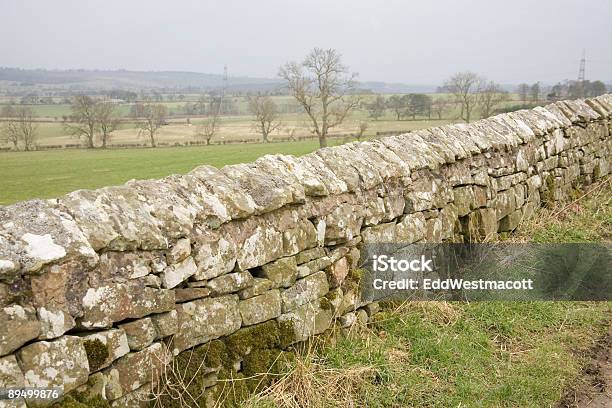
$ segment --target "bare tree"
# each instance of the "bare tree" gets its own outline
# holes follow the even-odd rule
[[[377,120],[385,115],[386,105],[385,97],[382,95],[377,95],[374,101],[366,105],[367,109],[369,113],[369,116]]]
[[[35,141],[37,134],[37,127],[34,122],[32,109],[24,107],[19,107],[14,110],[13,115],[9,120],[5,122],[3,132],[3,139],[8,143],[13,144],[15,150],[19,150],[19,144],[22,143],[25,151],[33,150],[35,146]]]
[[[89,96],[85,95],[76,95],[73,99],[71,107],[72,112],[67,121],[64,121],[64,126],[69,133],[81,139],[85,139],[86,145],[89,148],[95,148],[94,139],[97,126],[97,108],[98,102]]]
[[[540,99],[541,93],[541,89],[540,84],[541,83],[537,82],[533,84],[532,84],[529,90],[530,95],[532,103],[538,103]]]
[[[406,98],[398,95],[393,95],[387,99],[386,103],[388,108],[392,110],[396,116],[396,120],[401,120],[401,117],[405,114],[406,108]]]
[[[118,119],[116,114],[114,105],[107,101],[103,101],[98,104],[97,109],[97,120],[101,138],[102,144],[101,148],[106,148],[109,141],[112,132],[117,129],[118,125]]]
[[[368,128],[369,126],[368,122],[363,121],[365,122],[360,122],[358,126],[358,130],[356,134],[356,136],[357,140],[361,140],[361,139]]]
[[[454,75],[446,82],[444,86],[449,92],[453,94],[457,102],[460,106],[460,118],[469,123],[472,117],[472,113],[478,102],[480,90],[481,91],[483,80],[480,76],[472,72],[462,72]]]
[[[290,62],[280,68],[278,75],[286,81],[290,92],[304,109],[310,120],[313,132],[318,136],[320,147],[327,147],[327,136],[330,129],[341,124],[351,111],[359,105],[359,97],[350,94],[355,88],[355,82],[356,74],[349,74],[348,67],[342,64],[340,53],[333,49],[324,49],[314,48],[306,57],[302,63]]]
[[[530,87],[527,83],[522,83],[518,85],[517,90],[519,97],[523,104],[526,104],[527,102]]]
[[[146,102],[143,107],[143,120],[140,125],[139,134],[145,134],[150,138],[151,147],[156,147],[156,135],[161,126],[166,123],[167,109],[165,105],[148,102]]]
[[[441,120],[444,114],[448,112],[453,104],[452,101],[445,97],[436,97],[434,101],[431,106],[432,113],[436,114],[439,120]]]
[[[267,143],[270,133],[278,129],[281,124],[279,119],[279,115],[277,107],[271,97],[258,95],[254,96],[250,96],[247,98],[249,111],[255,116],[255,128],[262,136],[264,143]]]
[[[219,119],[217,115],[213,115],[213,116],[205,118],[201,124],[196,127],[196,131],[195,136],[197,138],[206,140],[206,144],[209,145],[212,139],[217,133],[219,129]]]
[[[479,103],[481,111],[481,117],[486,118],[492,116],[496,107],[509,99],[507,92],[502,89],[500,85],[492,81],[490,81],[484,85],[479,95]]]

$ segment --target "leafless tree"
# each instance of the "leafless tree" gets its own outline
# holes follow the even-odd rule
[[[101,148],[106,148],[111,136],[112,132],[117,129],[119,121],[116,114],[114,105],[110,102],[106,101],[102,101],[98,103],[97,110],[97,120],[101,138],[102,144]]]
[[[538,103],[540,99],[541,89],[540,84],[541,83],[537,82],[533,84],[532,84],[529,90],[530,95],[532,103]]]
[[[356,134],[356,136],[357,140],[361,140],[361,139],[368,128],[369,126],[368,122],[363,121],[365,122],[360,122],[358,126],[358,130]]]
[[[312,130],[318,136],[320,147],[327,147],[327,136],[330,129],[341,124],[351,111],[359,105],[359,98],[351,93],[355,88],[355,82],[356,74],[349,74],[348,67],[342,63],[340,53],[333,49],[324,49],[314,48],[306,57],[302,63],[290,62],[281,67],[278,75],[286,81],[290,92],[301,105],[310,119]]]
[[[35,146],[35,141],[37,134],[37,127],[34,122],[32,109],[24,107],[19,107],[14,109],[13,116],[4,124],[2,134],[4,141],[13,145],[15,150],[19,150],[19,144],[22,143],[25,151],[33,150]]]
[[[69,133],[81,139],[85,139],[86,146],[89,148],[95,148],[94,141],[97,124],[97,108],[98,102],[92,97],[85,95],[78,95],[73,98],[71,109],[72,113],[69,117],[67,121],[64,121],[64,126]]]
[[[156,135],[161,126],[166,123],[167,109],[165,105],[149,102],[145,102],[143,108],[143,119],[140,125],[139,134],[145,134],[150,139],[151,147],[156,147]]]
[[[219,120],[218,115],[213,115],[213,116],[205,118],[201,124],[196,127],[196,131],[195,136],[197,138],[206,140],[206,144],[210,145],[212,139],[217,133],[219,129]]]
[[[472,112],[478,103],[479,95],[478,95],[482,88],[483,80],[480,76],[472,72],[464,72],[456,74],[449,79],[444,86],[449,92],[453,94],[457,102],[460,106],[460,118],[469,123],[472,117]]]
[[[268,142],[270,133],[280,128],[281,124],[279,118],[278,108],[270,96],[264,96],[257,95],[248,97],[248,109],[255,117],[255,128],[262,136],[264,144]]]
[[[481,117],[486,118],[492,116],[496,107],[509,99],[507,92],[502,89],[500,85],[492,81],[490,81],[483,86],[481,90],[479,96],[479,103],[481,111]]]
[[[432,113],[436,114],[439,120],[443,119],[444,114],[450,110],[453,105],[453,101],[448,98],[444,97],[436,97],[434,101],[431,106]]]
[[[522,83],[518,85],[517,90],[519,97],[523,104],[527,104],[528,95],[530,90],[530,86],[526,83]]]

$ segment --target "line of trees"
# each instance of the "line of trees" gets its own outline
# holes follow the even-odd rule
[[[35,142],[37,135],[37,126],[33,119],[33,112],[31,108],[23,107],[11,108],[12,109],[3,112],[3,116],[8,118],[3,124],[0,133],[0,137],[3,142],[13,145],[14,150],[20,150],[22,149],[26,151],[35,150],[36,146]]]
[[[468,123],[473,119],[476,111],[480,110],[480,116],[484,118],[488,117],[495,113],[496,108],[509,99],[508,93],[502,89],[500,85],[492,81],[487,81],[484,77],[472,72],[466,71],[454,75],[445,82],[442,88],[443,90],[452,94],[455,102],[460,107],[459,118]]]

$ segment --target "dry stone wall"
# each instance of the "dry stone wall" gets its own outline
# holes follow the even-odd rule
[[[203,405],[219,388],[220,378],[249,378],[287,356],[286,348],[337,325],[345,326],[368,319],[378,308],[360,299],[356,269],[362,244],[372,242],[430,242],[493,239],[499,232],[510,231],[542,205],[563,199],[575,187],[606,176],[610,172],[612,94],[591,99],[559,102],[543,107],[504,114],[470,124],[450,125],[364,142],[323,149],[298,158],[280,155],[265,156],[252,163],[215,168],[203,165],[183,176],[170,176],[160,180],[137,181],[93,191],[79,190],[54,200],[32,200],[0,208],[0,387],[15,386],[44,387],[60,386],[66,391],[94,393],[114,406],[133,406],[158,383],[166,365],[181,362],[183,371],[197,376]],[[28,400],[28,407],[49,406],[49,402]],[[22,403],[0,402],[0,407],[26,405]]]

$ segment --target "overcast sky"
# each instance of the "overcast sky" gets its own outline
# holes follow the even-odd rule
[[[587,56],[587,79],[612,80],[612,0],[435,0],[225,0],[217,1],[165,0],[0,0],[0,66],[31,68],[65,68],[151,70],[178,70],[221,73],[226,63],[231,74],[275,78],[279,65],[289,60],[300,60],[313,46],[339,49],[352,71],[360,72],[360,79],[415,84],[437,84],[453,73],[462,70],[473,70],[501,83],[535,82],[539,80],[547,83],[576,78],[583,47]]]

